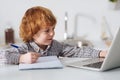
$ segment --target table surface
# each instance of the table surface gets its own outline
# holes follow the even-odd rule
[[[70,67],[66,67],[66,66],[62,69],[45,69],[29,70],[20,70],[18,69],[18,65],[0,65],[0,80],[39,80],[37,79],[42,80],[119,80],[120,78],[120,68],[114,69],[109,71],[103,72],[92,71],[83,69],[74,68]],[[63,59],[64,63],[68,63],[72,61],[79,60],[77,59],[69,59],[69,61],[66,57],[66,59]]]

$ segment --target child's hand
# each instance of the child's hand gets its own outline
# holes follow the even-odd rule
[[[25,54],[22,54],[19,59],[19,63],[29,63],[27,64],[35,63],[40,56],[40,54],[38,53],[33,52],[29,52]]]
[[[104,58],[106,56],[107,52],[108,51],[101,51],[99,55],[100,58]]]

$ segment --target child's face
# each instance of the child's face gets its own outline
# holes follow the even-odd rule
[[[55,26],[52,26],[48,27],[49,28],[39,30],[33,37],[34,41],[39,45],[47,45],[51,44],[52,41],[55,33],[54,30]]]

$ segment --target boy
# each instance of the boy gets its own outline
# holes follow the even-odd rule
[[[32,63],[36,62],[37,59],[42,56],[48,56],[53,55],[65,57],[86,57],[90,58],[99,57],[105,57],[106,53],[105,51],[97,50],[94,49],[89,47],[85,47],[81,48],[74,46],[74,47],[67,44],[63,44],[58,42],[59,41],[53,40],[53,38],[55,33],[54,31],[56,23],[57,22],[55,17],[52,12],[48,9],[44,7],[38,6],[34,7],[33,7],[27,10],[22,19],[20,27],[20,36],[22,39],[24,43],[23,43],[17,48],[10,48],[6,50],[5,49],[5,54],[7,61],[7,63],[11,64],[28,63]]]

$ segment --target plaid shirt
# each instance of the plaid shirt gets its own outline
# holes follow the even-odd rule
[[[19,64],[19,60],[20,54],[24,54],[28,52],[28,51],[32,52],[36,52],[42,56],[52,56],[54,55],[60,57],[58,56],[65,57],[75,57],[88,58],[92,58],[99,57],[100,50],[96,50],[90,47],[83,47],[81,48],[76,46],[72,46],[67,44],[61,43],[55,40],[53,40],[51,44],[52,45],[50,45],[45,49],[47,50],[42,50],[36,43],[32,41],[27,43],[21,43],[19,46],[18,44],[19,48],[14,48],[12,47],[4,50],[4,51],[0,51],[3,53],[4,52],[5,56],[7,60],[7,63],[10,64]]]

